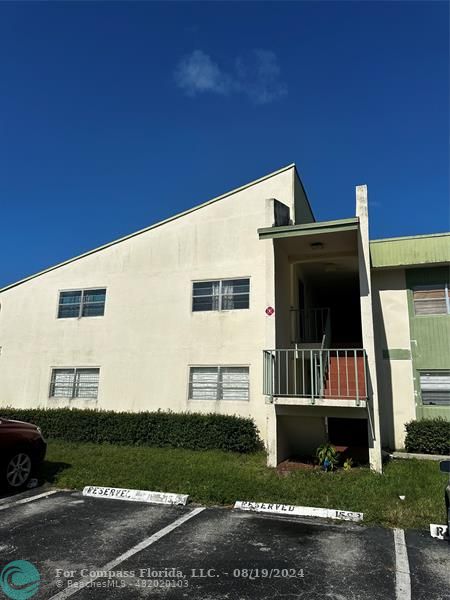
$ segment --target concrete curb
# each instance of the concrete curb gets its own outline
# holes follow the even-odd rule
[[[106,499],[110,499],[161,504],[176,505],[186,505],[189,497],[188,495],[142,490],[96,486],[84,486],[82,493],[83,496]]]
[[[363,520],[363,513],[333,509],[320,508],[316,507],[309,507],[271,503],[266,503],[246,501],[236,501],[234,508],[239,510],[296,516],[309,517],[317,517],[338,520],[343,520],[355,522],[359,522]]]
[[[446,455],[424,454],[419,453],[397,452],[393,452],[390,456],[394,459],[410,459],[427,460],[436,461],[449,460],[450,456]]]

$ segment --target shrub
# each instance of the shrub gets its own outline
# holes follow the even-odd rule
[[[101,443],[105,442],[122,445],[141,445],[161,447],[183,448],[197,450],[216,449],[244,453],[253,452],[264,448],[253,419],[227,415],[213,414],[159,412],[144,412],[136,413],[62,408],[58,409],[28,409],[0,408],[0,415],[6,418],[21,420],[33,423],[40,427],[45,437],[60,439],[71,442],[88,442]]]
[[[405,447],[408,452],[415,452],[429,454],[450,454],[450,422],[442,418],[435,419],[413,420],[405,425],[406,432]]]

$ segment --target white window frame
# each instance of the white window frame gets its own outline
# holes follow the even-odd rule
[[[430,284],[416,285],[412,286],[412,299],[414,314],[415,317],[423,317],[446,316],[450,315],[450,308],[449,283],[438,283],[436,284]],[[434,298],[414,299],[414,291],[424,291],[438,289],[442,286],[444,293],[444,298],[446,306],[446,312],[438,313],[418,314],[416,311],[416,303],[427,302],[425,301],[436,300],[442,301],[442,298]]]
[[[94,401],[98,399],[100,384],[100,367],[98,366],[71,367],[63,366],[58,366],[54,367],[51,367],[50,372],[49,399],[61,399],[72,400],[77,399],[89,401]],[[86,371],[88,370],[97,371],[98,373],[97,387],[95,396],[80,396],[75,393],[78,388],[77,379],[77,373],[80,371]],[[73,371],[72,394],[69,396],[58,396],[51,393],[54,391],[54,376],[57,371],[69,371],[69,370]]]
[[[443,403],[423,402],[423,396],[424,392],[422,386],[422,376],[445,376],[449,378],[449,383],[448,392],[444,387],[443,392],[444,394],[446,390],[450,397],[450,369],[428,370],[424,369],[418,371],[419,377],[419,384],[421,401],[423,406],[434,406],[446,408],[446,407],[450,407],[450,399],[448,403]]]
[[[106,286],[94,286],[96,287],[82,288],[64,289],[58,290],[58,294],[56,312],[56,318],[59,320],[89,318],[100,318],[104,317],[106,308],[107,288]],[[94,290],[105,290],[105,294],[104,307],[103,315],[87,315],[83,316],[84,298],[85,293],[90,292]],[[67,292],[75,293],[80,292],[81,294],[78,315],[73,316],[69,317],[60,317],[59,314],[61,294]]]
[[[194,280],[192,281],[191,292],[191,312],[194,314],[208,312],[225,312],[237,310],[250,310],[251,282],[251,278],[248,276],[242,276],[240,277],[227,277],[210,279]],[[236,308],[230,309],[226,308],[222,308],[222,303],[223,295],[222,290],[223,282],[230,281],[235,281],[239,280],[248,280],[249,292],[239,292],[233,295],[240,296],[248,295],[248,308]],[[219,283],[219,295],[218,293],[219,304],[217,309],[205,310],[194,310],[194,284],[198,283]],[[203,297],[209,297],[214,298],[214,295],[206,295]]]
[[[188,377],[187,396],[189,402],[242,402],[249,403],[251,391],[250,384],[250,365],[246,364],[193,364],[188,366]],[[233,368],[246,369],[248,374],[247,398],[222,399],[220,392],[221,390],[220,377],[220,369],[226,369],[229,368]],[[216,398],[191,398],[191,388],[192,380],[191,378],[192,370],[197,368],[204,368],[217,369],[219,373],[218,382],[216,388]]]

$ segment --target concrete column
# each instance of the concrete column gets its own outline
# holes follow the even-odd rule
[[[267,403],[266,406],[266,424],[267,440],[266,444],[267,452],[267,466],[272,467],[276,467],[279,461],[278,452],[277,427],[277,417],[274,404]]]
[[[275,263],[274,240],[270,239],[261,241],[262,246],[262,250],[265,254],[265,262],[266,266],[265,279],[265,301],[266,307],[271,306],[278,310],[275,301]],[[265,441],[267,453],[267,464],[271,467],[276,467],[278,463],[277,448],[277,419],[274,405],[270,403],[265,403],[266,422]],[[263,361],[263,349],[274,349],[276,341],[276,314],[269,316],[261,315],[261,319],[265,319],[265,344],[261,351],[260,360]],[[274,212],[274,199],[265,199],[265,226],[270,228],[273,224]],[[261,394],[261,402],[263,403],[268,399]],[[262,389],[262,380],[260,383]]]
[[[369,427],[369,458],[371,468],[378,472],[382,471],[380,424],[376,367],[371,286],[370,256],[369,243],[368,198],[366,185],[356,186],[356,216],[359,217],[358,248],[361,316],[363,346],[366,351],[368,367],[367,371],[368,379],[369,401],[368,409],[370,418]]]

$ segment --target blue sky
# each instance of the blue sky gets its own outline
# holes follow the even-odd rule
[[[372,2],[133,3],[129,2],[0,3],[0,224],[1,286],[183,210],[295,161],[318,220],[342,218],[354,215],[354,185],[368,183],[371,214],[371,236],[375,238],[450,230],[449,177],[449,5],[445,2]]]

